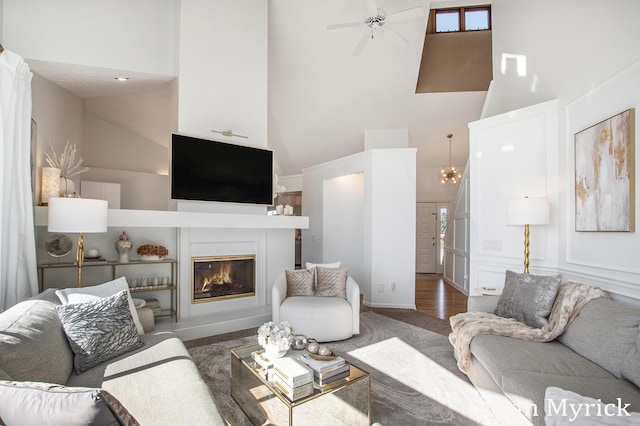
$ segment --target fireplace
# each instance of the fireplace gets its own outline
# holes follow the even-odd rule
[[[234,298],[255,296],[255,255],[234,255],[230,256],[192,257],[192,303],[210,302]]]

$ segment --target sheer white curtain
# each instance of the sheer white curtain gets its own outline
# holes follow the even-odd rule
[[[38,292],[31,181],[30,157],[31,153],[30,138],[32,101],[31,100],[31,85],[32,75],[28,66],[20,56],[8,50],[4,50],[0,55],[0,145],[0,164],[2,168],[0,174],[0,312]]]

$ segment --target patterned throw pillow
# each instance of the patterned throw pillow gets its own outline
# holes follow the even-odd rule
[[[100,425],[138,425],[138,423],[116,398],[107,392],[98,388],[68,387],[52,383],[34,382],[0,381],[0,417],[5,424],[40,425],[48,424],[52,425],[56,424],[69,426]]]
[[[128,284],[125,277],[120,277],[116,279],[99,285],[77,288],[68,288],[57,290],[55,292],[62,304],[82,303],[113,295],[122,290],[126,290],[128,294],[128,298],[130,311],[139,334],[144,335],[144,330],[139,318],[136,307],[130,294]]]
[[[315,269],[303,269],[301,270],[286,270],[285,272],[287,284],[287,297],[298,296],[314,296]]]
[[[344,268],[327,268],[318,266],[316,267],[317,279],[317,287],[315,293],[316,296],[329,297],[341,297],[346,299],[346,284],[348,276],[348,271]]]
[[[494,313],[502,317],[513,318],[532,327],[541,328],[548,324],[548,317],[551,312],[561,281],[561,275],[549,276],[540,276],[529,274],[517,273],[507,270],[504,288]]]
[[[84,303],[61,305],[55,306],[74,355],[74,365],[77,372],[79,374],[103,362],[126,352],[139,348],[144,344],[140,338],[132,318],[129,308],[127,292],[123,290],[115,295]]]

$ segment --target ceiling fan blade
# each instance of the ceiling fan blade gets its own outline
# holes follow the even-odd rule
[[[372,34],[370,32],[366,32],[368,33],[364,34],[356,46],[353,52],[353,56],[358,56],[361,54],[370,38],[372,38]]]
[[[385,36],[390,40],[396,44],[397,44],[403,47],[409,45],[410,43],[396,32],[390,28],[386,27],[385,27],[382,32],[384,36]]]
[[[366,5],[369,16],[377,16],[378,14],[378,10],[377,1],[375,0],[365,0]]]
[[[352,23],[345,23],[331,24],[327,26],[327,30],[331,30],[347,28],[358,27],[365,25],[361,22],[354,22]]]
[[[419,18],[424,16],[424,10],[421,6],[417,7],[398,12],[386,16],[386,23],[390,23],[399,21],[403,20]]]

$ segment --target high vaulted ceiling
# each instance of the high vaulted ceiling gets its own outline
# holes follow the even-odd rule
[[[471,92],[415,94],[430,1],[423,0],[378,0],[378,7],[388,14],[419,6],[425,9],[424,18],[386,24],[410,43],[405,48],[384,37],[376,37],[368,42],[362,54],[355,57],[352,53],[367,27],[327,31],[327,24],[364,21],[368,14],[365,0],[327,0],[323,1],[273,0],[269,3],[268,126],[268,145],[274,150],[278,173],[282,175],[298,174],[307,167],[362,151],[365,130],[409,128],[410,146],[418,148],[418,179],[423,168],[436,168],[448,164],[449,148],[445,134],[454,133],[453,165],[464,166],[468,155],[468,136],[467,123],[479,119],[486,92]],[[148,90],[167,83],[172,77],[139,75],[124,86],[112,80],[96,79],[98,75],[112,75],[114,71],[82,67],[69,68],[59,64],[34,62],[30,64],[33,70],[82,97],[92,97],[116,94],[124,90]],[[64,78],[71,71],[73,78]]]

